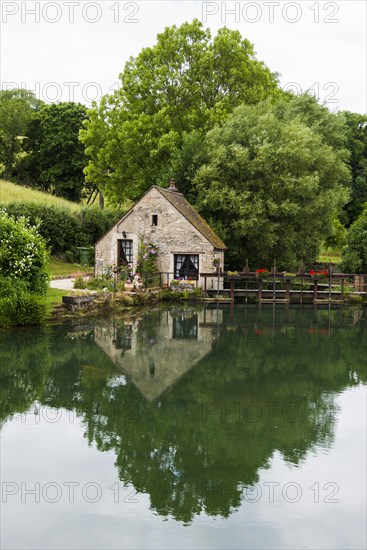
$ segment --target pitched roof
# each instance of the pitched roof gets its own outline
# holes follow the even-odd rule
[[[153,187],[159,191],[161,195],[169,201],[192,225],[216,248],[219,249],[226,250],[227,248],[223,241],[219,237],[211,228],[208,224],[185,198],[182,193],[165,188],[154,186]]]

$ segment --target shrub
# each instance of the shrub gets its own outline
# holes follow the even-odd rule
[[[0,326],[4,327],[22,325],[33,325],[42,323],[47,317],[48,310],[45,298],[38,294],[29,291],[26,282],[10,277],[0,277],[0,286],[1,290],[0,301]]]
[[[114,290],[114,286],[113,281],[112,279],[104,276],[101,277],[94,277],[89,279],[86,283],[86,288],[93,290],[102,290],[106,288],[109,292]]]
[[[4,210],[0,210],[0,276],[6,277],[24,282],[28,290],[41,294],[45,294],[48,287],[48,274],[47,269],[49,256],[44,239],[40,235],[37,227],[30,226],[27,219],[23,216],[16,219],[11,216]]]
[[[343,253],[341,267],[344,272],[359,273],[367,273],[367,204],[362,213],[352,225],[349,229],[347,237],[347,245]]]
[[[75,260],[76,253],[70,250],[66,250],[64,254],[65,260],[70,263],[73,263]]]
[[[81,276],[77,276],[74,282],[74,288],[77,289],[86,289],[87,287],[87,281],[84,281],[83,277]]]
[[[156,246],[152,243],[147,244],[140,238],[138,254],[137,271],[142,274],[156,274],[158,271],[158,250]]]
[[[12,217],[19,218],[23,216],[28,218],[31,224],[35,225],[39,224],[39,232],[49,246],[53,254],[68,253],[68,260],[74,261],[79,259],[79,255],[77,247],[86,247],[94,245],[97,240],[121,217],[122,213],[117,210],[98,210],[94,208],[85,208],[78,212],[72,212],[64,208],[53,206],[48,206],[36,203],[21,203],[17,202],[6,205],[6,210]]]

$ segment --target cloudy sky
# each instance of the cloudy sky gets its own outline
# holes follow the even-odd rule
[[[349,0],[320,2],[303,0],[297,2],[283,1],[209,2],[140,0],[123,2],[118,0],[42,0],[38,1],[0,0],[1,26],[0,77],[2,89],[16,86],[34,90],[37,96],[46,101],[80,101],[86,104],[117,87],[119,75],[128,57],[137,55],[143,47],[153,45],[157,34],[167,27],[197,18],[214,33],[223,25],[237,30],[254,44],[257,57],[265,62],[270,69],[279,73],[282,87],[296,91],[311,89],[332,111],[345,109],[363,113],[367,112],[366,61],[367,3],[363,0]]]

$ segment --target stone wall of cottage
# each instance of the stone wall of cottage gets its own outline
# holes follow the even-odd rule
[[[160,271],[170,273],[170,279],[173,279],[174,263],[174,254],[199,254],[199,272],[211,272],[215,273],[216,269],[213,264],[214,258],[219,258],[221,267],[223,270],[224,252],[215,250],[212,244],[153,187],[123,220],[117,224],[95,245],[95,272],[97,276],[105,272],[107,267],[117,263],[117,241],[124,238],[132,240],[134,256],[133,269],[136,268],[137,257],[139,242],[141,238],[147,243],[155,244],[158,249],[158,265]],[[208,288],[216,288],[216,281],[213,277],[213,281],[208,279]],[[157,227],[152,224],[153,215],[159,216]],[[126,237],[121,234],[125,231]]]

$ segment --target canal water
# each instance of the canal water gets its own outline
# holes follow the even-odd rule
[[[179,306],[71,325],[12,331],[0,333],[0,372],[1,548],[12,549],[151,548],[366,549],[366,440],[367,310],[299,309],[216,306]]]

